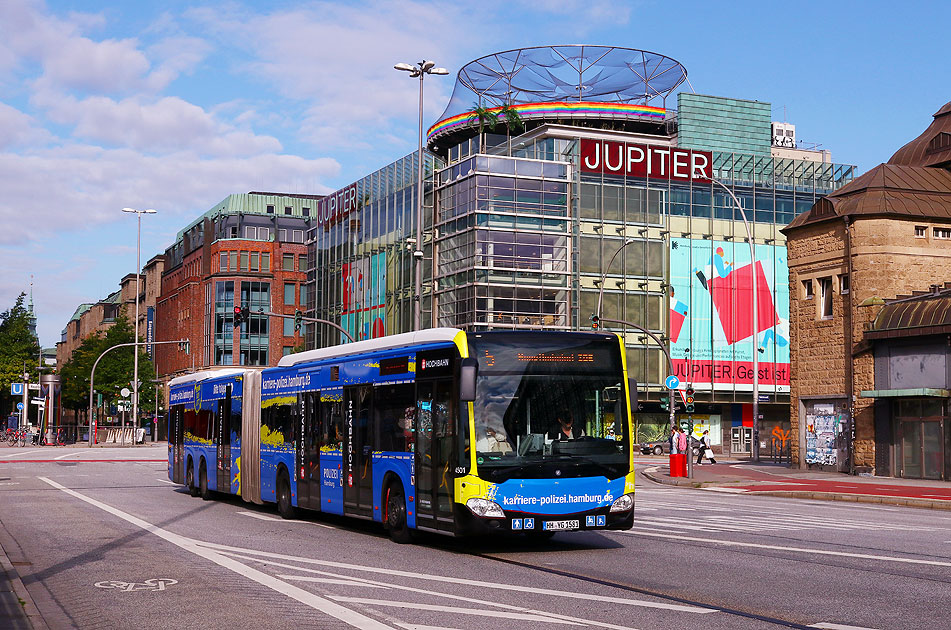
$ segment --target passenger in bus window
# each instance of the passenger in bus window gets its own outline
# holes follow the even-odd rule
[[[497,431],[491,427],[486,427],[484,437],[478,440],[476,448],[478,452],[493,452],[497,453],[508,454],[512,452],[512,448],[507,439],[505,433],[501,431]]]
[[[556,429],[550,432],[548,436],[550,440],[569,440],[576,439],[585,435],[582,427],[574,427],[574,417],[571,413],[562,412],[556,417],[559,425]]]

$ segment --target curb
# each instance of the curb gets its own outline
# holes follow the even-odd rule
[[[5,573],[13,592],[23,603],[22,608],[24,613],[22,617],[25,628],[32,628],[36,630],[49,630],[48,626],[38,610],[29,592],[21,580],[17,571],[7,555],[6,549],[15,546],[15,541],[9,534],[0,520],[0,575]]]
[[[850,494],[823,492],[808,490],[768,490],[760,491],[752,490],[745,493],[750,495],[847,502],[880,504],[951,511],[951,501],[901,497],[882,495]],[[699,489],[717,487],[730,487],[730,483],[715,481],[701,482],[680,478],[671,478],[667,476],[655,474],[656,468],[641,471],[642,475],[650,480],[660,484]]]

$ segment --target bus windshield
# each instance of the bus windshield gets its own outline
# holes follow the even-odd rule
[[[489,481],[498,482],[513,478],[530,478],[603,476],[612,479],[628,473],[630,448],[624,380],[619,342],[616,336],[592,333],[576,334],[533,332],[492,332],[470,334],[470,355],[479,362],[474,417],[477,475]]]

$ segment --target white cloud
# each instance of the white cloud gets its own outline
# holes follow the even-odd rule
[[[22,147],[31,144],[44,144],[52,139],[52,135],[37,124],[33,118],[19,110],[4,103],[0,102],[0,150],[18,146]]]

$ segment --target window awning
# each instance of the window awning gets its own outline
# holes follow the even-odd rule
[[[861,391],[861,396],[867,398],[884,398],[907,397],[933,397],[946,398],[951,397],[951,391],[946,389],[930,388],[916,388],[914,389],[898,389],[876,390],[865,390]]]

